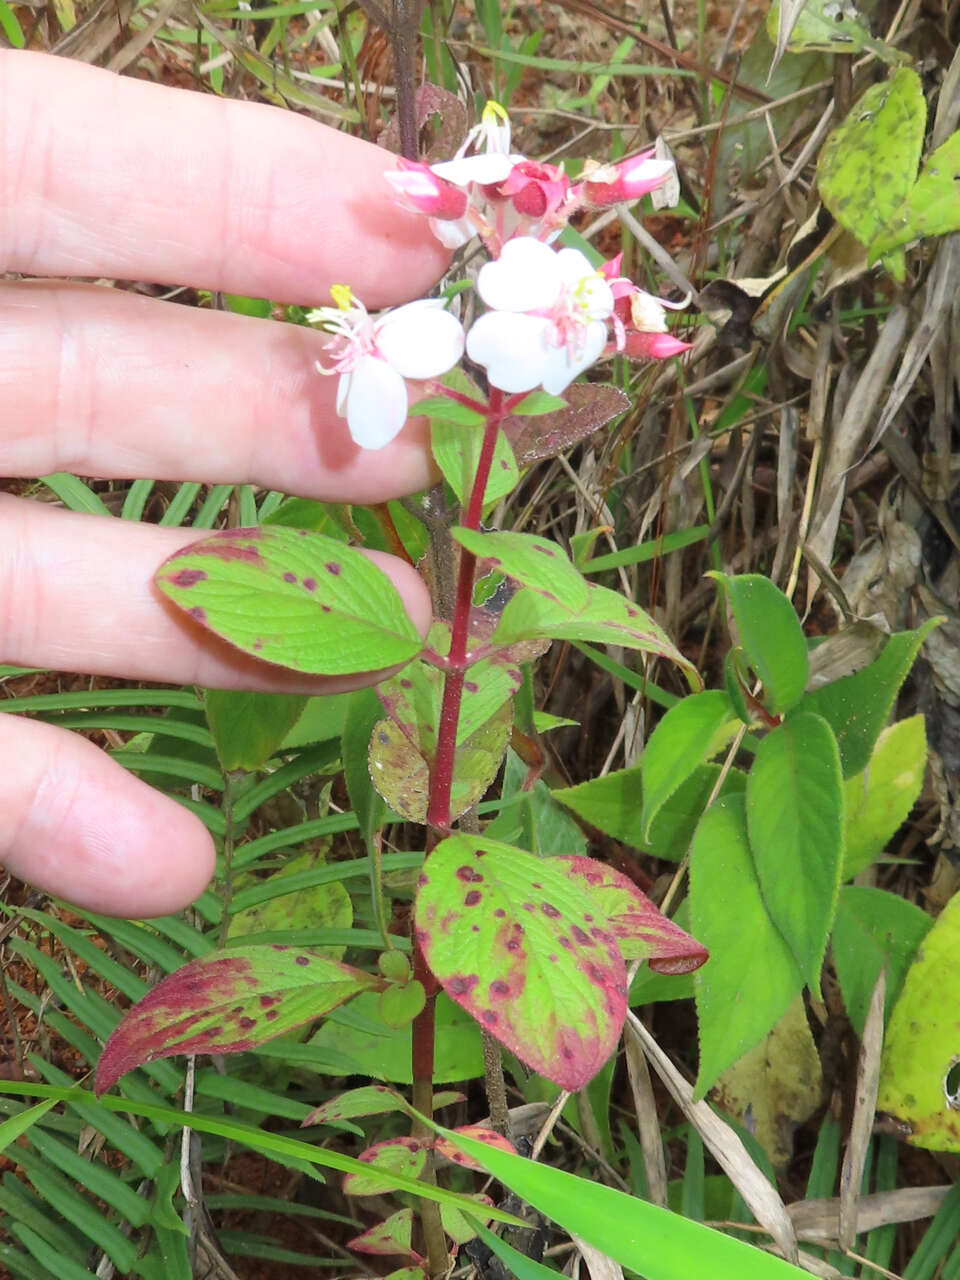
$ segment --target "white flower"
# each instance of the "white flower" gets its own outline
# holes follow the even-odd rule
[[[469,357],[486,368],[491,385],[509,393],[525,392],[540,386],[550,394],[559,395],[575,377],[598,359],[607,343],[607,322],[614,312],[614,296],[609,284],[578,249],[555,250],[535,238],[522,237],[507,241],[499,258],[486,264],[478,274],[477,289],[489,310],[476,321],[468,333],[466,346]]]
[[[408,407],[406,378],[421,380],[440,376],[456,364],[464,350],[464,334],[459,321],[445,309],[441,299],[420,300],[372,317],[346,286],[334,286],[331,292],[338,306],[315,309],[307,318],[335,334],[327,349],[333,361],[329,368],[317,360],[316,367],[322,374],[339,374],[336,411],[346,418],[351,437],[360,447],[378,451],[398,435],[406,419]]]

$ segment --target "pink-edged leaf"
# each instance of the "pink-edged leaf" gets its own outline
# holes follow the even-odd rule
[[[253,945],[205,955],[171,974],[128,1011],[107,1042],[96,1069],[95,1090],[99,1096],[122,1076],[142,1064],[183,1053],[229,1053],[246,1051],[324,1015],[362,991],[382,985],[380,979],[314,952],[278,945]]]
[[[617,388],[598,384],[576,384],[567,388],[563,394],[569,406],[548,414],[531,417],[511,416],[504,421],[503,430],[511,444],[518,464],[526,467],[534,462],[566,451],[630,407],[629,398]]]
[[[440,1206],[440,1215],[445,1232],[452,1238],[457,1245],[463,1245],[474,1239],[477,1234],[476,1228],[469,1222],[461,1210],[453,1205],[446,1204]],[[490,1221],[489,1216],[483,1213],[481,1206],[492,1206],[493,1202],[488,1196],[481,1194],[469,1197],[477,1202],[478,1210],[474,1216],[485,1225]]]
[[[441,842],[424,863],[416,903],[416,936],[431,969],[449,996],[529,1066],[567,1090],[578,1090],[601,1068],[616,1046],[626,1013],[626,980],[624,960],[604,918],[562,867],[516,848],[477,836],[455,835]]]
[[[302,1121],[301,1127],[319,1124],[337,1123],[352,1119],[399,1111],[413,1116],[413,1109],[401,1094],[385,1085],[361,1086],[338,1096],[320,1105]],[[434,1093],[433,1100],[435,1110],[465,1100],[465,1094],[455,1090],[442,1090]]]
[[[506,1137],[487,1127],[476,1125],[467,1125],[456,1128],[453,1132],[468,1136],[510,1153],[517,1154],[516,1148]],[[482,1171],[482,1166],[455,1146],[448,1138],[442,1136],[435,1139],[434,1146],[436,1153],[463,1167]]]
[[[658,909],[625,874],[591,858],[579,856],[562,856],[554,860],[565,867],[572,879],[583,886],[606,918],[626,960],[647,960],[652,970],[665,975],[685,974],[699,968],[708,958],[708,952],[701,944],[661,913]]]
[[[420,650],[422,641],[391,581],[381,569],[359,551],[325,535],[311,531],[274,525],[221,531],[174,554],[161,567],[154,578],[161,592],[189,617],[236,648],[259,659],[305,673],[337,675],[367,671],[407,661]]]
[[[433,1140],[422,1141],[408,1137],[398,1137],[375,1144],[360,1154],[359,1160],[371,1166],[369,1174],[353,1173],[345,1175],[343,1182],[344,1194],[355,1196],[373,1195],[394,1191],[398,1185],[391,1175],[398,1174],[408,1178],[420,1178]]]
[[[396,1212],[347,1243],[347,1247],[357,1252],[378,1256],[391,1256],[398,1255],[419,1262],[424,1260],[411,1246],[412,1237],[413,1209],[405,1208]]]

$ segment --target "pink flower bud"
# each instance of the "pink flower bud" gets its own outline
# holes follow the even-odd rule
[[[587,175],[582,185],[582,193],[585,204],[594,208],[603,208],[616,203],[633,201],[667,181],[674,171],[673,161],[655,159],[652,149],[613,166],[605,166],[595,169]]]
[[[462,217],[466,211],[468,200],[466,192],[436,175],[426,163],[400,159],[399,168],[385,173],[386,179],[413,209],[430,217],[443,221],[454,221]]]
[[[671,333],[657,332],[628,331],[625,336],[624,344],[618,353],[630,358],[639,359],[666,359],[688,350],[693,345],[675,338]]]
[[[511,199],[515,209],[522,216],[540,220],[549,212],[553,212],[564,200],[571,185],[561,169],[555,166],[522,159],[514,165],[508,177],[499,187],[499,194]]]

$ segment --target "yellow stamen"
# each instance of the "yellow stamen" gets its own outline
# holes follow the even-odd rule
[[[481,116],[481,123],[488,126],[494,125],[498,121],[505,124],[509,123],[509,118],[508,113],[504,107],[494,100],[487,100]]]
[[[339,309],[343,311],[348,311],[353,307],[355,300],[351,289],[349,285],[341,284],[336,284],[331,287],[330,294]]]

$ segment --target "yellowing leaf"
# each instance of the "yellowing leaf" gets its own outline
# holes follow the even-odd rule
[[[927,756],[924,717],[917,715],[890,726],[881,733],[866,769],[844,782],[845,800],[846,843],[841,880],[848,880],[877,859],[884,851],[888,842],[906,819],[922,788]]]
[[[877,1108],[892,1115],[902,1126],[909,1143],[929,1149],[960,1152],[960,1099],[954,1078],[960,1058],[960,969],[956,960],[960,951],[960,893],[951,899],[920,946],[905,979],[903,989],[892,1013],[883,1054]]]

